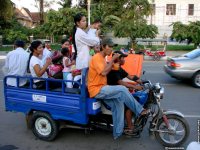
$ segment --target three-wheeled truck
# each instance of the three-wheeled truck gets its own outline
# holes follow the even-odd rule
[[[26,115],[27,124],[32,130],[35,136],[42,140],[49,141],[54,140],[60,129],[64,127],[84,128],[87,133],[92,129],[100,128],[112,131],[112,115],[108,109],[110,109],[101,102],[103,101],[93,98],[89,98],[86,84],[87,78],[87,69],[82,69],[82,79],[81,83],[77,82],[75,83],[79,85],[79,88],[65,88],[65,82],[73,82],[73,81],[50,79],[14,76],[6,76],[4,79],[4,87],[5,105],[6,111],[21,112]],[[179,146],[186,141],[190,131],[189,126],[182,113],[175,110],[163,110],[160,103],[163,98],[164,88],[159,83],[153,84],[149,81],[144,81],[144,90],[136,92],[132,95],[147,109],[151,109],[150,114],[134,118],[134,126],[136,130],[136,136],[139,137],[146,124],[149,123],[149,133],[152,133],[161,144],[165,146]],[[34,85],[34,80],[44,80],[46,84],[45,89],[37,89]],[[60,82],[62,88],[52,89],[49,87],[49,82]],[[12,78],[16,79],[17,87],[7,85],[7,79]],[[29,84],[24,86],[19,86],[20,80],[24,80],[26,78]]]

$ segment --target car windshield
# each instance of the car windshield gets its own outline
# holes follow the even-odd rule
[[[185,57],[191,58],[195,58],[200,56],[200,49],[196,49],[192,51],[183,55]]]

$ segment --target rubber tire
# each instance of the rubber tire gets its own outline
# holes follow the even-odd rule
[[[195,73],[192,78],[192,85],[197,88],[200,88],[200,85],[197,85],[195,82],[196,77],[199,75],[200,75],[200,71],[199,71]]]
[[[57,124],[48,113],[42,112],[38,112],[40,111],[33,113],[31,121],[31,128],[34,135],[38,138],[45,141],[50,141],[54,140],[58,133],[59,129]],[[49,121],[49,122],[51,126],[51,133],[49,135],[45,136],[39,133],[36,128],[35,125],[35,123],[38,118],[44,118]]]
[[[170,147],[177,147],[184,143],[187,139],[188,138],[190,133],[190,129],[187,121],[183,118],[179,116],[175,115],[166,115],[168,119],[175,119],[181,121],[184,126],[186,133],[184,138],[179,142],[175,144],[171,144],[167,143],[161,139],[160,134],[159,136],[159,132],[155,132],[155,136],[158,142],[162,144],[163,146]],[[157,129],[159,129],[159,126],[163,123],[163,119],[160,119],[158,122]]]

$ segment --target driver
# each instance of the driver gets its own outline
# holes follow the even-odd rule
[[[143,88],[142,86],[138,85],[134,85],[124,81],[122,80],[127,77],[129,79],[138,83],[142,83],[140,79],[137,76],[133,75],[128,75],[128,73],[122,68],[120,67],[125,64],[125,60],[124,58],[129,56],[120,51],[116,51],[112,54],[120,54],[120,57],[114,61],[115,65],[115,66],[119,66],[114,68],[108,73],[107,78],[108,85],[122,85],[128,88],[130,91],[135,90],[142,90]],[[132,123],[132,118],[133,114],[131,110],[129,109],[125,109],[125,115],[127,123],[127,127],[128,126],[124,131],[125,134],[130,135],[130,136],[135,134],[134,131],[134,127]]]
[[[134,98],[128,90],[127,88],[121,85],[115,85],[113,86],[107,85],[107,75],[111,70],[115,60],[119,58],[120,54],[117,53],[113,56],[111,61],[107,64],[106,65],[105,58],[106,56],[111,54],[113,49],[114,44],[112,40],[108,38],[106,38],[101,41],[101,48],[99,53],[95,54],[92,58],[90,62],[88,76],[88,89],[90,97],[93,97],[97,99],[101,99],[103,101],[110,107],[111,107],[113,122],[113,133],[114,139],[116,139],[120,136],[122,135],[124,127],[124,112],[124,104],[132,110],[136,115],[136,116],[141,115],[146,115],[148,111],[144,109],[143,108]]]

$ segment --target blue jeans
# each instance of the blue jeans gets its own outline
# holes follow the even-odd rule
[[[97,99],[102,99],[107,105],[111,107],[113,122],[114,127],[113,128],[113,133],[114,139],[115,139],[122,135],[124,127],[124,104],[133,111],[136,115],[137,116],[141,113],[143,109],[142,105],[141,105],[136,101],[132,95],[125,86],[119,85],[112,86],[106,85],[107,86],[102,87],[100,91],[95,97]]]

